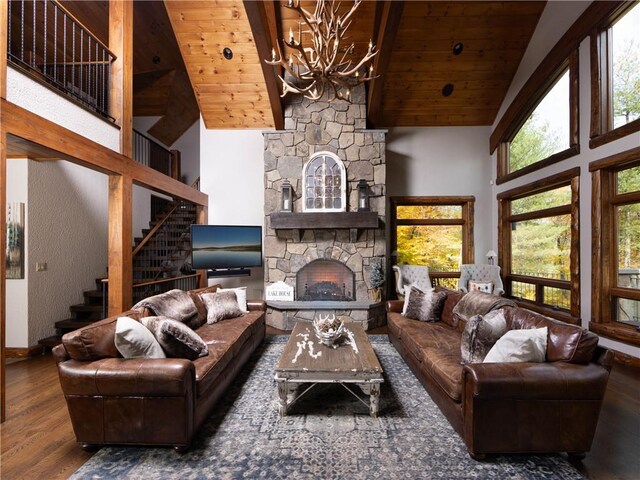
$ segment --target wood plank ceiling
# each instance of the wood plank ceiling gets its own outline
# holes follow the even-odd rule
[[[393,43],[387,46],[386,71],[376,71],[378,94],[371,98],[378,104],[368,106],[377,115],[369,118],[371,127],[491,125],[545,6],[545,1],[489,2],[447,2],[407,1],[400,9],[401,15]],[[281,2],[245,2],[228,0],[198,1],[165,2],[207,128],[272,128],[283,120],[273,100],[279,93],[265,81],[265,75],[275,75],[275,71],[261,65],[265,55],[257,55],[258,48],[269,53],[275,41],[292,28],[298,30],[297,16]],[[356,55],[363,54],[371,37],[381,50],[380,42],[389,41],[388,37],[378,38],[378,32],[385,30],[384,2],[364,1],[349,32],[356,47]],[[222,51],[227,46],[235,53],[232,59],[225,59]],[[450,96],[443,96],[443,87],[449,83],[454,87]],[[313,0],[303,0],[304,7],[313,11]],[[455,44],[461,44],[462,50],[458,55],[453,52]],[[391,2],[396,9],[401,2]],[[352,2],[344,2],[343,9]]]
[[[371,38],[381,52],[376,59],[377,79],[369,85],[369,127],[491,125],[519,64],[546,3],[542,1],[468,1],[453,2],[435,1],[377,2],[364,0],[349,31],[350,40],[356,44],[355,56],[362,57]],[[166,115],[153,135],[161,139],[186,130],[183,126],[197,118],[198,107],[208,129],[260,129],[283,128],[282,108],[287,99],[281,99],[276,69],[264,64],[278,38],[298,28],[297,14],[284,6],[284,0],[167,0],[160,1],[135,1],[134,109],[135,115]],[[92,2],[65,0],[75,12],[84,10],[87,24],[94,30],[106,16],[98,7],[108,8],[106,1]],[[315,0],[302,0],[303,6],[312,12]],[[450,96],[443,96],[443,89],[448,83],[454,88]],[[225,47],[234,53],[231,59],[224,58]],[[345,11],[352,3],[345,0],[340,7]],[[462,48],[458,55],[453,50],[458,43]]]

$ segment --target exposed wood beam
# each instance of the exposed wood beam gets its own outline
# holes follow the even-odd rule
[[[3,0],[0,4],[0,98],[6,98],[7,61],[8,47],[7,37],[8,15],[8,2]],[[3,366],[4,364],[4,357],[3,359]]]
[[[132,261],[132,180],[128,175],[109,175],[108,225],[108,276],[109,280],[108,297],[109,316],[128,310],[132,305],[132,288],[133,282]]]
[[[5,400],[6,396],[5,385],[5,376],[6,320],[6,217],[6,180],[7,176],[6,163],[6,135],[4,131],[0,131],[0,230],[2,233],[0,235],[0,423],[4,422],[6,409]],[[0,49],[0,53],[4,52]]]
[[[128,157],[132,157],[133,101],[133,1],[124,0],[109,0],[109,48],[117,57],[110,69],[110,113],[120,128],[120,153]]]
[[[275,11],[268,14],[267,9],[275,9],[273,2],[260,2],[248,0],[244,0],[243,2],[251,28],[255,46],[260,60],[260,65],[263,73],[271,107],[276,130],[284,130],[284,116],[277,77],[274,73],[274,68],[263,60],[271,58],[271,51],[274,46],[272,42],[272,38],[268,18],[275,18]]]
[[[37,146],[39,152],[46,153],[49,158],[67,160],[101,172],[107,174],[129,175],[134,183],[144,186],[150,189],[204,206],[208,205],[208,196],[184,184],[118,153],[22,108],[3,99],[0,102],[0,122],[3,132],[20,138]],[[15,147],[20,148],[20,144]]]
[[[373,28],[377,30],[376,45],[379,50],[374,60],[374,72],[378,77],[373,79],[369,84],[368,107],[368,118],[369,126],[374,128],[380,125],[382,118],[382,105],[384,86],[386,80],[385,73],[387,71],[396,36],[398,31],[404,5],[404,1],[387,1],[376,4],[376,18],[380,18],[380,25]],[[382,10],[380,14],[378,10]]]

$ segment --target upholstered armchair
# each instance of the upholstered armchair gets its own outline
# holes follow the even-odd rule
[[[503,283],[500,276],[500,266],[485,264],[463,264],[461,267],[461,274],[458,283],[458,289],[467,293],[469,290],[469,282],[471,281],[479,283],[492,283],[492,291],[487,293],[492,293],[496,295],[500,295],[504,294]]]
[[[429,275],[428,266],[410,265],[393,265],[393,269],[395,273],[396,281],[396,290],[399,299],[403,299],[405,292],[405,286],[409,285],[413,285],[422,290],[427,290],[432,288],[431,280]]]

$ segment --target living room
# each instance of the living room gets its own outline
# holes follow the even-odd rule
[[[584,328],[594,327],[603,306],[592,302],[592,278],[599,278],[591,258],[597,253],[592,241],[594,204],[591,197],[592,178],[591,163],[620,155],[637,156],[638,134],[637,129],[601,146],[590,146],[591,113],[591,93],[590,47],[588,39],[574,40],[578,48],[579,109],[578,152],[570,157],[514,178],[498,179],[498,155],[490,150],[496,142],[493,137],[504,117],[512,115],[509,106],[520,101],[520,93],[559,40],[589,6],[591,2],[547,2],[520,63],[492,121],[478,126],[394,126],[387,129],[385,154],[386,170],[385,197],[474,197],[472,263],[486,263],[486,252],[497,251],[499,265],[504,266],[507,253],[499,229],[502,223],[497,198],[507,198],[510,191],[550,177],[560,177],[565,172],[579,167],[578,182],[582,187],[577,205],[579,220],[578,255],[571,267],[578,300],[578,315],[566,308]],[[207,195],[205,223],[216,225],[263,225],[266,233],[265,164],[265,129],[209,129],[203,117],[188,129],[189,144],[197,143],[197,152],[183,156],[183,171],[189,182],[200,176],[200,191]],[[617,335],[605,325],[598,331],[596,324],[594,331],[600,335],[600,345],[618,352],[630,363],[640,356],[640,352],[633,336]],[[254,268],[249,277],[211,279],[209,283],[220,283],[227,287],[247,286],[250,298],[263,298],[266,285],[265,268]],[[98,182],[102,205],[96,217],[103,228],[98,264],[112,268],[107,245],[109,186],[104,174]],[[140,117],[133,120],[134,125],[146,133],[157,117]],[[33,338],[30,332],[23,343],[6,346],[30,349]],[[393,294],[391,269],[387,268],[387,299]],[[133,217],[146,208],[134,198]],[[393,249],[389,242],[384,253],[390,268]],[[383,218],[387,227],[391,225],[389,207],[385,201],[386,213]],[[9,312],[9,284],[15,280],[7,280],[5,293]],[[6,331],[9,338],[14,323],[7,321]],[[105,273],[99,271],[89,274],[90,279]],[[626,407],[633,409],[635,404],[630,399]],[[47,323],[51,329],[55,319],[48,319]],[[144,226],[145,219],[132,222]],[[173,148],[178,139],[165,145]]]

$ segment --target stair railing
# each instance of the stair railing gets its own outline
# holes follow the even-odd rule
[[[201,272],[177,277],[167,278],[135,284],[133,286],[133,294],[132,296],[134,305],[143,299],[151,296],[166,292],[173,289],[178,289],[186,291],[195,289],[199,287]],[[107,292],[108,284],[108,278],[102,280],[103,301],[102,302],[102,317],[106,319],[108,311],[107,305],[108,303],[108,296]]]

